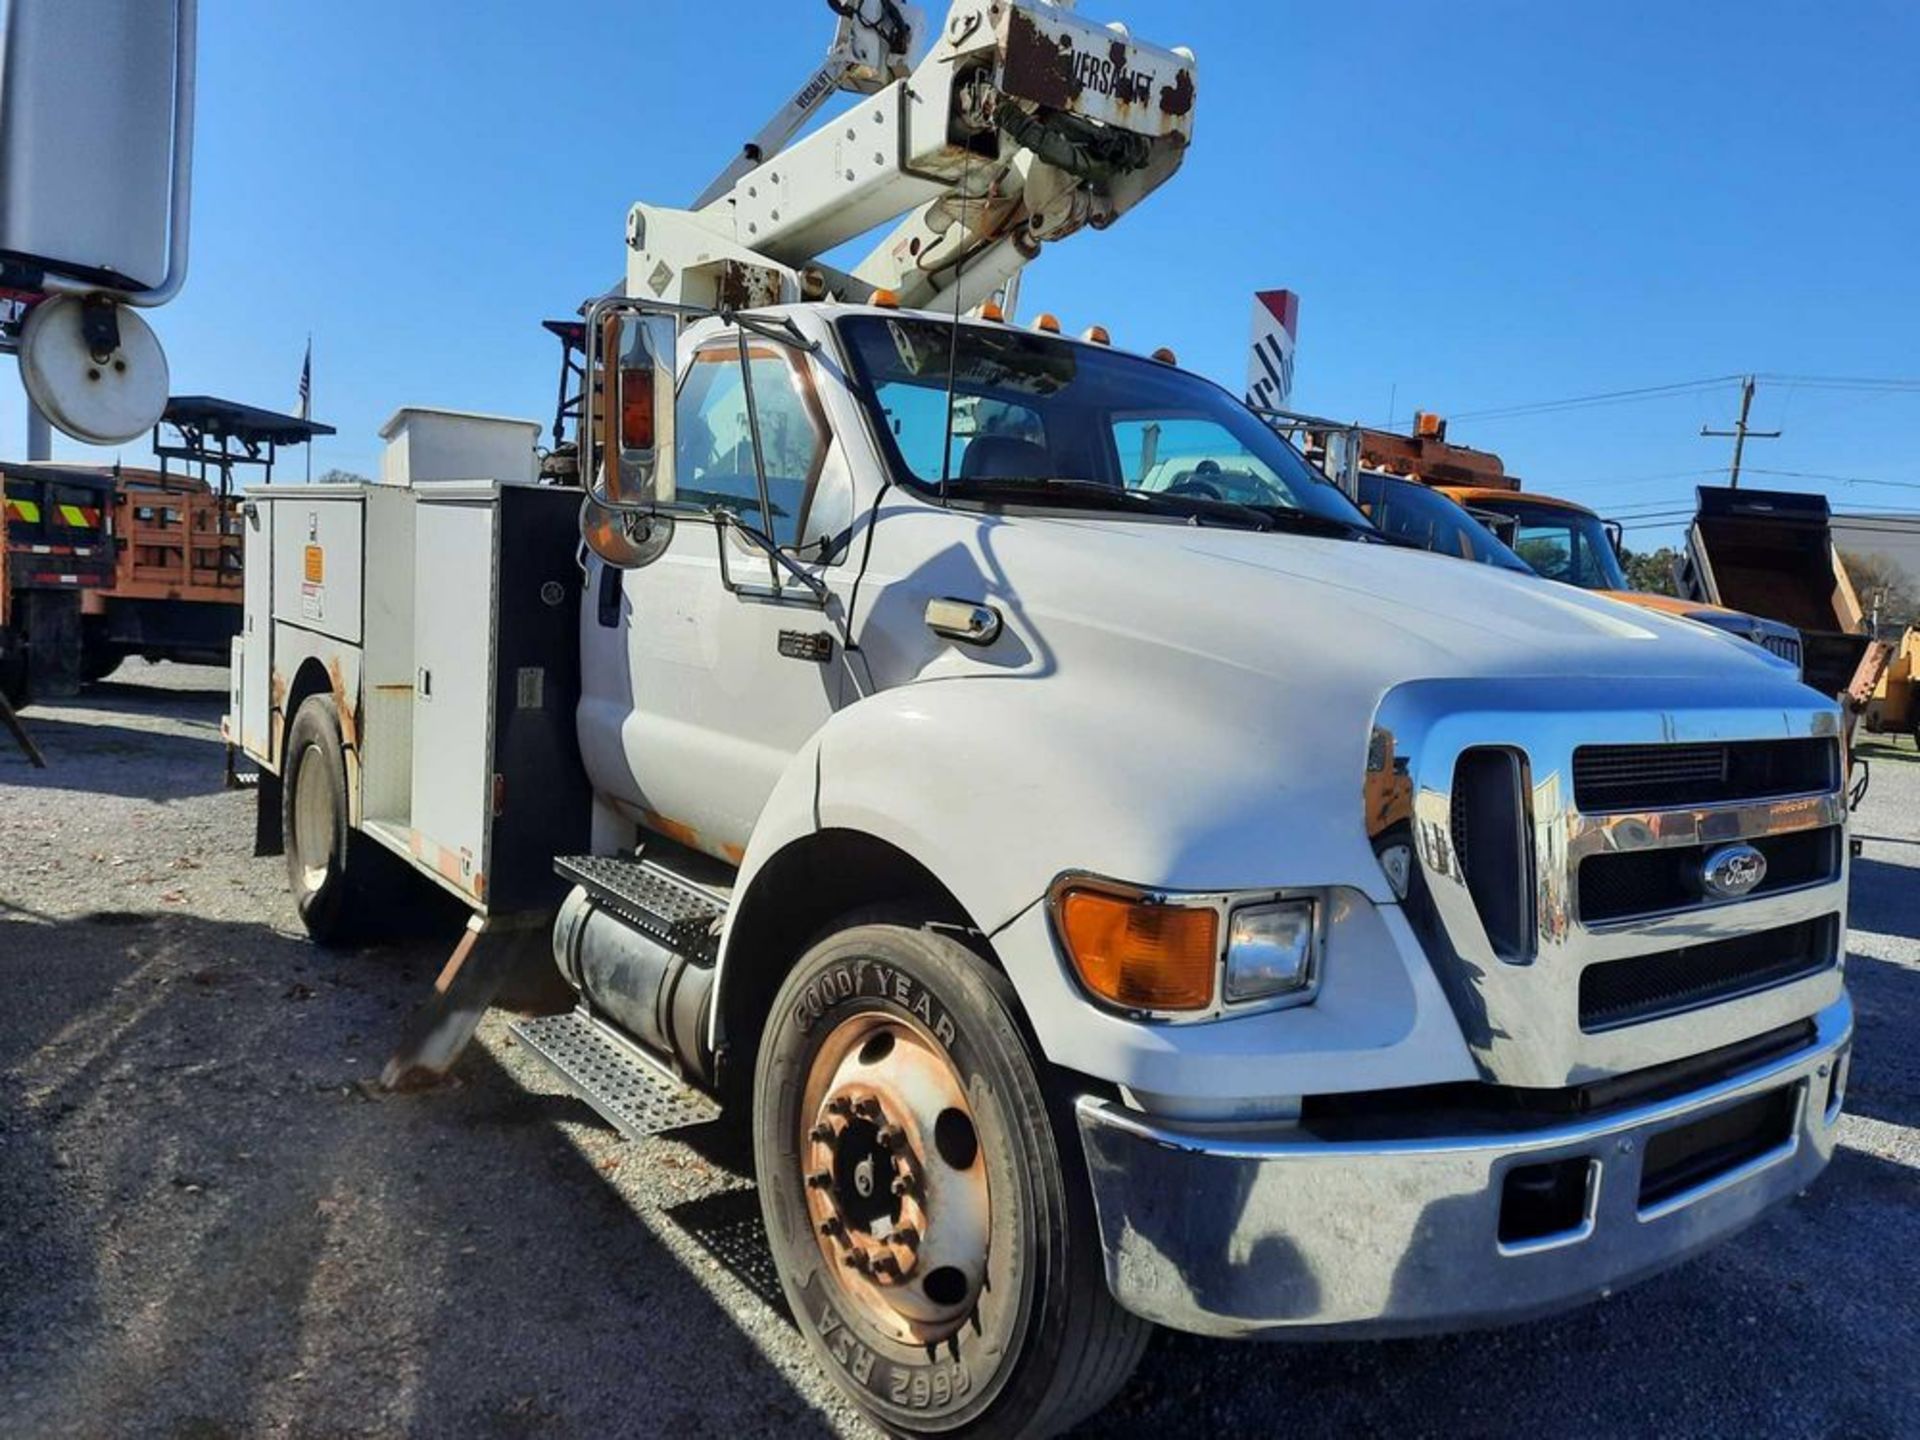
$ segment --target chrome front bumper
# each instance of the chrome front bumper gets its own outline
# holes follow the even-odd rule
[[[1106,1100],[1086,1096],[1078,1106],[1111,1289],[1127,1310],[1175,1329],[1214,1335],[1408,1333],[1466,1328],[1523,1319],[1594,1299],[1670,1266],[1726,1237],[1810,1184],[1830,1158],[1842,1100],[1853,1013],[1845,996],[1817,1016],[1815,1037],[1805,1047],[1687,1093],[1577,1119],[1466,1134],[1414,1134],[1412,1124],[1362,1138],[1333,1137],[1304,1130],[1163,1125]],[[1649,1141],[1766,1095],[1781,1095],[1789,1118],[1780,1140],[1643,1203],[1643,1168]],[[1508,1244],[1499,1239],[1508,1171],[1555,1161],[1587,1161],[1584,1215],[1566,1229]]]

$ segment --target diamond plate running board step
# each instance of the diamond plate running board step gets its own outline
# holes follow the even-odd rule
[[[688,1086],[607,1025],[580,1009],[565,1014],[521,1019],[509,1026],[512,1033],[556,1072],[578,1096],[626,1137],[634,1139],[710,1122],[720,1115],[720,1107],[711,1098]]]
[[[725,899],[651,861],[605,856],[565,856],[554,860],[555,873],[585,888],[599,902],[637,930],[698,965],[711,965],[717,943],[717,923],[725,913]]]

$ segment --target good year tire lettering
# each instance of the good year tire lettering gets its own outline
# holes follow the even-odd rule
[[[831,1307],[823,1304],[818,1319],[820,1332],[827,1341],[829,1352],[844,1369],[863,1385],[868,1385],[876,1362],[874,1354],[856,1340],[849,1329]]]
[[[956,1361],[923,1367],[893,1367],[888,1397],[892,1403],[912,1409],[943,1408],[966,1395],[971,1389],[970,1375],[964,1361]]]
[[[835,965],[809,982],[796,1001],[792,1019],[799,1032],[808,1033],[822,1014],[835,1003],[861,995],[888,999],[920,1020],[941,1044],[950,1048],[957,1037],[957,1029],[948,1013],[927,988],[903,970],[874,961],[860,960]]]

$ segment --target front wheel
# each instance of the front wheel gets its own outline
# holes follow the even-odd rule
[[[1045,1073],[1022,1035],[1012,989],[1002,975],[958,941],[933,931],[867,924],[832,935],[805,955],[782,987],[763,1037],[755,1082],[755,1159],[765,1223],[787,1300],[822,1366],[851,1398],[889,1431],[906,1435],[1041,1436],[1057,1433],[1100,1407],[1126,1382],[1150,1331],[1110,1297],[1080,1149],[1070,1116],[1050,1102]]]

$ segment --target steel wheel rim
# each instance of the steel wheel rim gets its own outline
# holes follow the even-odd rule
[[[308,744],[301,753],[294,795],[294,837],[300,863],[303,887],[310,893],[318,889],[328,874],[336,829],[333,790],[317,744]]]
[[[967,1088],[945,1049],[922,1025],[889,1012],[871,1011],[848,1017],[827,1034],[809,1066],[799,1117],[798,1145],[808,1216],[832,1285],[849,1308],[901,1344],[930,1345],[952,1336],[972,1319],[986,1281],[992,1215],[986,1165]]]

